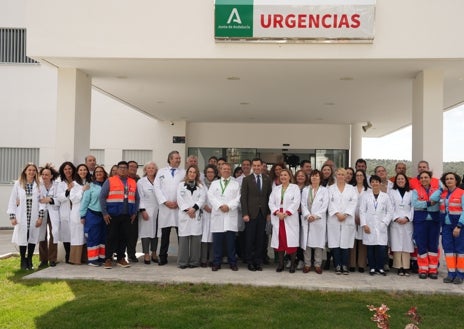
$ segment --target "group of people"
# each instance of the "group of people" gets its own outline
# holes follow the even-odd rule
[[[464,238],[460,233],[464,220],[462,208],[464,192],[460,187],[461,179],[456,173],[444,173],[440,181],[433,177],[425,160],[418,163],[418,177],[407,177],[405,163],[396,164],[396,175],[389,179],[385,167],[377,166],[371,176],[367,175],[366,161],[358,159],[354,168],[337,168],[330,159],[318,170],[312,169],[310,161],[304,160],[295,174],[282,163],[274,164],[269,173],[262,159],[242,160],[240,173],[232,173],[232,166],[224,159],[210,158],[203,172],[199,170],[197,157],[189,156],[183,170],[179,152],[173,151],[168,154],[168,166],[159,169],[153,161],[144,165],[142,178],[137,176],[138,163],[122,161],[112,167],[109,176],[102,166],[97,166],[95,157],[89,156],[77,168],[70,162],[64,162],[57,171],[49,164],[39,169],[33,164],[27,164],[13,188],[7,210],[14,228],[12,240],[20,246],[21,269],[33,269],[32,258],[36,246],[39,242],[40,267],[57,265],[57,242],[63,242],[66,263],[99,266],[109,269],[115,264],[124,268],[139,260],[136,256],[137,241],[141,240],[144,264],[167,265],[171,230],[175,227],[178,238],[177,266],[181,269],[210,266],[213,271],[221,270],[226,255],[229,269],[238,271],[238,258],[246,263],[249,271],[263,271],[263,264],[269,263],[268,244],[275,250],[276,272],[282,272],[288,267],[291,274],[301,267],[303,274],[314,270],[318,275],[330,266],[332,257],[335,273],[346,275],[357,269],[363,273],[368,264],[370,275],[384,274],[390,251],[393,255],[393,266],[400,276],[410,276],[411,254],[416,253],[419,278],[438,279],[439,237],[441,233],[448,274],[443,282],[461,284],[464,278]]]

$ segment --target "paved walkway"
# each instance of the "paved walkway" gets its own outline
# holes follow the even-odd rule
[[[175,257],[170,257],[168,265],[160,266],[156,264],[145,265],[143,261],[131,264],[131,268],[122,268],[115,265],[112,269],[96,268],[85,265],[72,265],[60,263],[55,267],[36,271],[25,277],[27,279],[66,280],[83,279],[87,280],[118,281],[168,283],[199,283],[222,284],[236,284],[262,286],[277,286],[301,289],[331,291],[365,291],[380,290],[392,292],[410,291],[427,294],[435,293],[458,294],[464,295],[464,285],[444,284],[442,280],[446,273],[442,265],[438,280],[419,280],[416,274],[409,277],[399,277],[392,271],[385,277],[379,275],[371,276],[366,273],[351,273],[347,275],[337,275],[332,271],[327,271],[320,275],[313,272],[305,274],[298,270],[294,275],[287,272],[276,273],[274,265],[265,266],[262,272],[249,272],[244,264],[240,264],[238,272],[232,272],[226,264],[218,272],[212,272],[210,268],[178,269],[175,263]],[[15,246],[9,242],[11,238],[11,231],[0,231],[0,255],[17,252]],[[176,249],[174,236],[171,252]]]

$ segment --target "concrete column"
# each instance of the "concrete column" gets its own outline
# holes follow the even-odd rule
[[[55,162],[58,167],[63,161],[71,161],[76,164],[83,163],[85,156],[89,154],[90,140],[91,94],[91,77],[82,72],[77,69],[72,68],[60,69],[58,71],[57,113],[56,130],[56,145]]]
[[[357,159],[362,158],[362,139],[363,131],[362,129],[363,123],[355,123],[351,125],[351,135],[350,156],[350,161],[351,167],[355,168],[355,163]]]
[[[417,75],[413,83],[412,140],[412,156],[413,166],[416,166],[419,161],[424,160],[428,161],[431,169],[436,177],[440,176],[443,170],[443,95],[444,91],[443,84],[444,77],[442,71],[437,69],[429,69],[421,72]]]

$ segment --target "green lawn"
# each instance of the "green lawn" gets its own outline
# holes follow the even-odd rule
[[[45,329],[60,328],[141,328],[311,328],[377,328],[370,320],[372,313],[367,309],[366,304],[387,304],[391,310],[391,328],[403,328],[407,322],[406,312],[412,306],[417,306],[424,321],[419,328],[464,328],[462,317],[464,304],[462,296],[450,295],[423,295],[376,292],[369,293],[353,292],[315,292],[282,288],[263,288],[228,285],[223,286],[188,284],[173,285],[132,283],[126,282],[24,280],[21,278],[29,272],[18,270],[18,258],[0,260],[0,328],[41,328]]]

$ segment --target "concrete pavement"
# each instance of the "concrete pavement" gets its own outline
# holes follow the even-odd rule
[[[298,289],[332,291],[370,291],[379,290],[393,292],[402,292],[409,291],[426,294],[439,293],[464,295],[464,285],[445,284],[441,281],[446,275],[445,266],[441,266],[438,280],[421,280],[415,274],[408,277],[399,277],[395,272],[391,272],[385,277],[379,275],[371,276],[366,273],[351,273],[347,275],[336,275],[332,270],[326,271],[320,276],[313,271],[304,275],[301,270],[291,275],[288,271],[280,273],[275,273],[275,265],[264,266],[263,272],[250,272],[244,264],[239,264],[239,271],[235,272],[231,271],[225,263],[218,272],[212,272],[210,268],[179,269],[176,265],[176,239],[174,233],[171,237],[172,242],[170,252],[174,256],[170,256],[168,265],[160,266],[156,264],[144,265],[143,257],[139,257],[140,262],[131,264],[131,268],[122,268],[115,265],[112,269],[97,268],[84,265],[72,265],[60,263],[54,268],[50,267],[42,270],[37,270],[26,276],[25,279],[66,280],[82,279],[87,280],[116,281],[149,282],[164,284],[179,283],[239,284],[270,287],[277,286]],[[9,242],[11,238],[11,231],[0,231],[0,255],[17,252],[16,247]],[[139,252],[138,256],[143,256]]]

